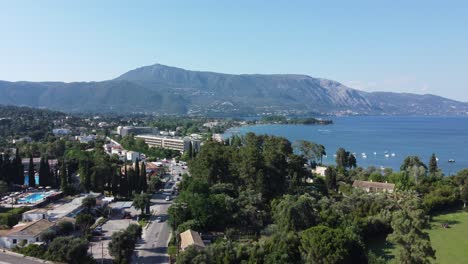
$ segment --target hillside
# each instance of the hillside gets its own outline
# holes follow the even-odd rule
[[[132,70],[112,80],[100,82],[78,82],[72,83],[50,82],[10,82],[0,81],[0,104],[7,104],[49,108],[69,112],[151,112],[165,114],[237,115],[245,115],[266,113],[285,114],[384,114],[401,115],[405,114],[424,115],[459,115],[468,113],[468,104],[430,95],[401,94],[393,93],[367,93],[347,87],[337,82],[303,75],[281,74],[274,75],[248,74],[235,75],[210,72],[190,71],[178,68],[156,64]]]

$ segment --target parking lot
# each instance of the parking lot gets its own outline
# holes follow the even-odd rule
[[[105,263],[112,263],[112,258],[109,254],[108,245],[111,240],[111,237],[113,233],[126,229],[130,224],[137,224],[136,217],[138,211],[133,208],[129,208],[124,211],[130,212],[133,217],[132,219],[123,219],[123,213],[116,214],[111,217],[107,222],[102,225],[102,235],[93,237],[93,239],[90,245],[89,251],[99,263],[103,258]]]

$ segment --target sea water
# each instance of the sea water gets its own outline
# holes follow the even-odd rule
[[[334,155],[339,147],[343,147],[352,153],[356,153],[357,162],[359,166],[367,167],[371,166],[392,168],[398,171],[406,155],[417,155],[427,164],[433,152],[439,159],[439,166],[446,175],[451,175],[464,168],[468,168],[468,117],[437,117],[427,116],[419,117],[381,116],[355,116],[351,117],[333,117],[334,125],[281,125],[275,124],[246,126],[233,128],[227,131],[225,136],[236,134],[244,134],[248,132],[253,132],[257,134],[269,134],[286,137],[292,142],[299,140],[306,140],[325,145],[328,156],[323,159],[324,164],[334,164]],[[448,159],[453,159],[456,163],[449,163]]]

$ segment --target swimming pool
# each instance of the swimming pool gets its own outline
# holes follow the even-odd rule
[[[36,203],[38,201],[43,199],[48,196],[46,193],[34,193],[26,197],[18,199],[18,203]]]

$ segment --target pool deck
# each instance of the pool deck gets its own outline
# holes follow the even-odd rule
[[[62,193],[60,191],[51,189],[46,191],[42,190],[33,191],[29,191],[12,196],[7,196],[3,198],[0,202],[0,207],[12,208],[31,207],[36,207],[41,204],[45,202],[48,202],[48,197],[60,194]],[[37,200],[36,201],[31,203],[25,202],[20,202],[17,200],[22,199],[23,199],[31,195],[36,194],[36,193],[40,193],[45,195],[44,198]]]

